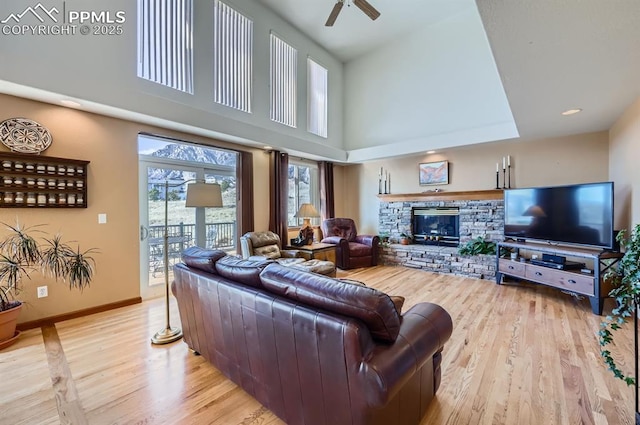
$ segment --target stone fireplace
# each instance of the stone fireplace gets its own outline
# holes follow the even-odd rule
[[[442,273],[449,273],[480,278],[495,278],[496,259],[494,255],[462,256],[458,255],[458,246],[478,237],[497,242],[502,240],[504,227],[504,205],[502,189],[467,192],[433,192],[410,194],[392,194],[380,195],[379,224],[379,232],[390,237],[391,243],[380,248],[379,264],[404,266]],[[396,243],[402,233],[412,234],[415,242],[407,246]]]
[[[424,245],[431,245],[457,247],[460,239],[459,226],[459,207],[412,207],[412,234],[415,242]]]

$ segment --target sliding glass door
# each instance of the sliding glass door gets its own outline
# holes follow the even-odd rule
[[[210,248],[221,249],[232,253],[236,252],[237,233],[235,161],[232,166],[191,160],[198,157],[198,150],[209,149],[196,146],[180,144],[170,150],[186,153],[189,160],[170,158],[160,158],[149,155],[143,150],[144,144],[140,143],[139,167],[140,213],[140,241],[141,295],[144,299],[164,295],[164,266],[166,258],[169,269],[169,282],[173,281],[172,266],[180,260],[183,250],[194,245]],[[188,184],[196,180],[221,184],[223,203],[223,208],[192,208],[184,206]],[[164,243],[165,221],[165,207],[167,212],[168,249],[165,254]],[[164,142],[162,149],[168,149],[166,145],[176,146],[175,142]],[[153,138],[154,145],[160,143]],[[226,151],[214,151],[226,154]],[[168,184],[168,190],[164,187]]]

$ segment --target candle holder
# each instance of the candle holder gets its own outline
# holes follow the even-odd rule
[[[499,171],[496,171],[496,189],[500,189],[499,182]]]
[[[382,181],[381,177],[379,177],[378,188],[378,194],[382,194]]]
[[[501,188],[506,189],[506,168],[503,168],[503,187]]]
[[[508,165],[508,183],[507,187],[510,188],[511,188],[511,165]]]

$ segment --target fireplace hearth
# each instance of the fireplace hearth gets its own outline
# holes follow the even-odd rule
[[[454,247],[459,246],[460,238],[459,207],[414,207],[412,210],[412,233],[414,238],[414,242],[425,245],[430,245]]]

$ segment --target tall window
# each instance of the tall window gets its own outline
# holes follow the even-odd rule
[[[253,26],[253,21],[236,11],[219,0],[214,0],[214,7],[214,94],[214,102],[246,112],[251,112],[252,78]]]
[[[327,137],[328,84],[328,70],[310,58],[307,59],[308,69],[308,103],[307,112],[308,110],[307,125],[308,131],[322,137]]]
[[[318,173],[317,165],[308,163],[290,161],[288,172],[289,179],[288,196],[288,226],[298,226],[302,224],[303,218],[294,217],[302,203],[310,203],[314,205],[318,211],[320,211]],[[312,218],[311,223],[315,225],[319,224],[319,218]]]
[[[193,94],[193,63],[192,44],[193,10],[192,0],[138,0],[138,77],[143,78],[182,91]]]
[[[270,118],[274,121],[292,127],[296,127],[296,115],[297,95],[296,91],[297,79],[297,50],[282,40],[272,33],[270,39],[270,63],[271,73],[270,77],[271,85],[271,97]]]

